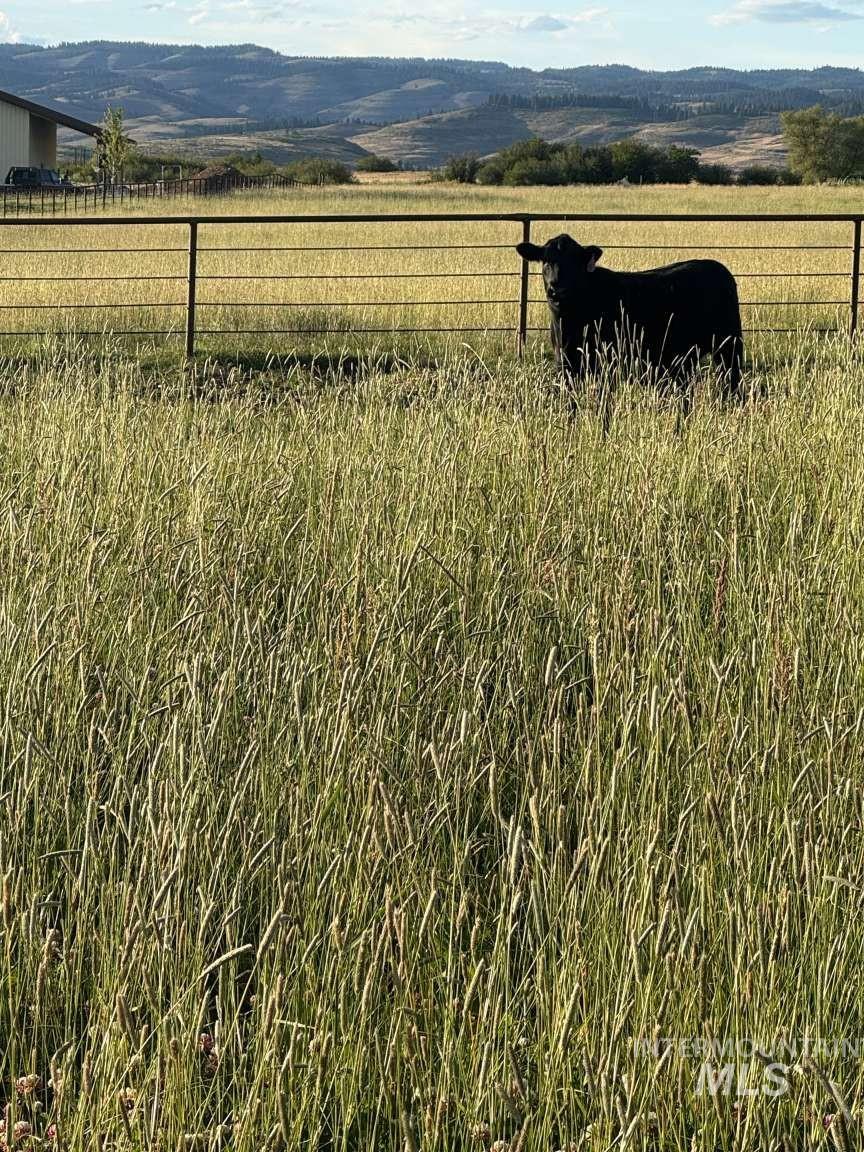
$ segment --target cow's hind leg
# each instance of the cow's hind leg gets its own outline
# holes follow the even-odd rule
[[[688,418],[692,411],[695,391],[698,378],[700,355],[698,348],[694,348],[682,355],[676,357],[670,366],[664,372],[667,386],[660,390],[670,392],[676,404],[676,428],[680,433],[682,420]]]
[[[713,352],[713,358],[722,375],[721,385],[723,398],[727,400],[731,399],[739,401],[743,400],[742,378],[743,368],[743,340],[740,333],[728,336]]]

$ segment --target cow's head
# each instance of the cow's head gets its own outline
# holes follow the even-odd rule
[[[543,246],[524,242],[517,245],[517,251],[524,260],[542,262],[544,284],[548,301],[553,308],[566,303],[569,298],[578,297],[586,286],[586,277],[593,273],[602,255],[602,249],[595,246],[583,247],[565,233],[551,239]]]

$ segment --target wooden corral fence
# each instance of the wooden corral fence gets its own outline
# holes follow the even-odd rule
[[[568,230],[604,248],[608,266],[644,267],[700,255],[726,260],[738,280],[747,333],[856,333],[860,309],[862,214],[702,214],[432,213],[418,214],[123,216],[0,218],[0,317],[0,335],[4,340],[65,332],[87,337],[178,338],[188,358],[215,339],[266,343],[268,351],[295,348],[308,337],[338,335],[339,340],[408,336],[427,340],[433,334],[511,337],[520,356],[531,334],[549,331],[538,274],[514,250],[517,242]]]

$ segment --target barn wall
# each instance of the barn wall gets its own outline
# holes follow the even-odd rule
[[[56,123],[31,115],[29,115],[29,164],[51,169],[56,168],[57,160],[57,127]]]
[[[4,182],[10,167],[30,164],[30,114],[26,111],[0,101],[0,182]]]

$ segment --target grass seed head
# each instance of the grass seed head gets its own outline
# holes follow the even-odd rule
[[[485,1147],[489,1147],[491,1143],[491,1131],[489,1125],[484,1122],[478,1122],[473,1128],[471,1132],[471,1137],[472,1141]]]

